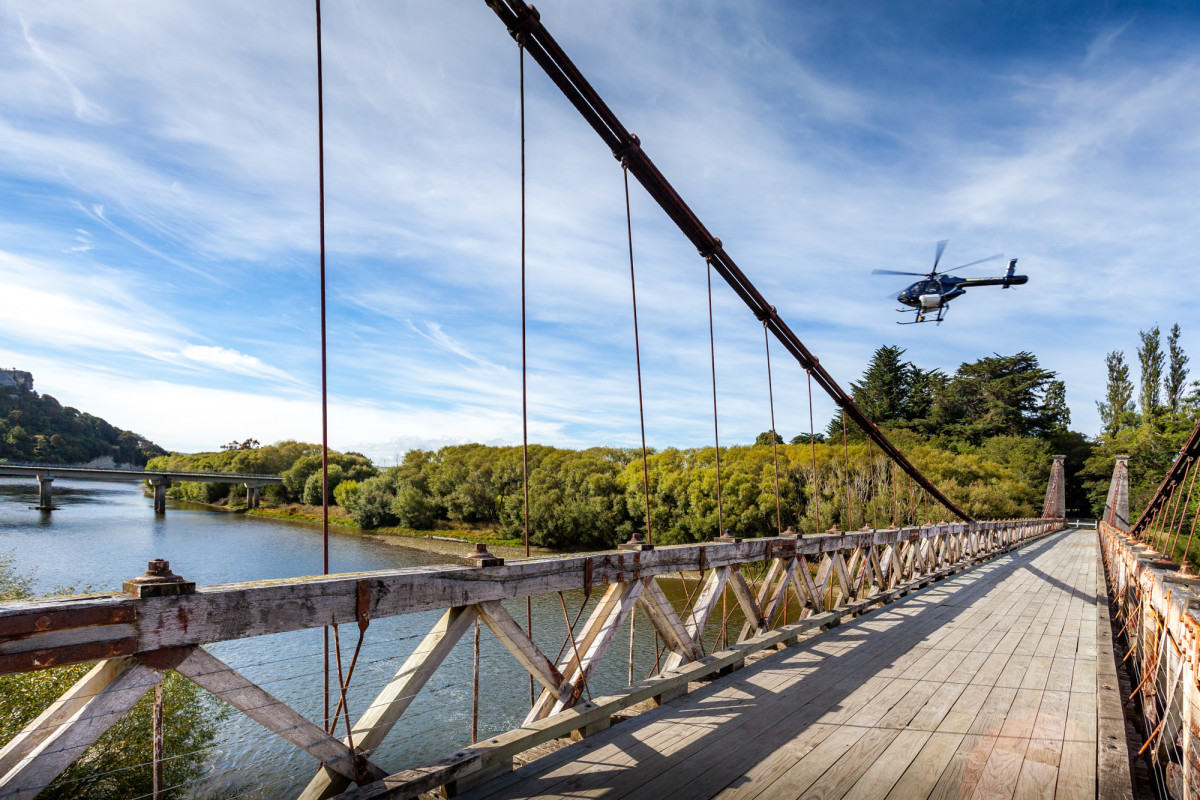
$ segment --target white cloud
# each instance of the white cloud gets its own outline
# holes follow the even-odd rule
[[[877,47],[835,56],[822,52],[824,36],[846,22],[836,9],[741,8],[733,18],[722,4],[555,4],[543,10],[545,22],[686,199],[844,386],[856,378],[876,345],[898,343],[922,366],[950,369],[995,351],[1031,350],[1067,378],[1078,426],[1097,429],[1091,398],[1106,350],[1133,347],[1138,326],[1190,320],[1189,300],[1200,287],[1194,273],[1199,73],[1194,57],[1160,50],[1144,58],[1132,49],[1139,22],[1105,27],[1070,56],[952,64],[943,84],[853,72],[892,63],[944,66],[952,54],[916,53],[859,17],[854,32]],[[238,435],[311,437],[305,387],[316,386],[316,155],[311,20],[285,3],[163,4],[131,1],[120,15],[19,2],[0,11],[20,25],[0,26],[0,176],[19,189],[0,220],[0,275],[12,313],[0,319],[0,343],[62,375],[88,359],[105,362],[88,389],[102,398],[101,374],[174,398],[172,390],[259,410],[262,430],[234,431],[220,413],[185,448]],[[516,49],[487,7],[346,4],[326,15],[326,96],[331,388],[356,421],[342,441],[381,453],[398,442],[517,441],[520,434]],[[561,444],[634,443],[637,418],[620,168],[533,63],[527,65],[530,402],[540,440]],[[711,436],[704,262],[636,185],[631,201],[649,434],[657,443],[703,443]],[[1000,249],[1019,258],[1032,283],[1016,291],[981,290],[955,302],[945,326],[900,328],[872,267],[924,268],[934,241],[948,236],[958,264]],[[720,282],[715,287],[722,439],[744,442],[766,427],[761,328]],[[790,434],[809,427],[804,381],[779,350],[776,365],[779,429]],[[152,399],[119,398],[158,420]],[[817,397],[816,424],[822,427],[833,406]]]

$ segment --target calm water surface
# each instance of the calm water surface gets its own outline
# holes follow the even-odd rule
[[[0,477],[0,551],[11,554],[19,573],[33,576],[37,593],[50,594],[63,587],[96,591],[120,591],[120,582],[143,573],[148,559],[168,558],[174,571],[201,585],[308,575],[321,572],[321,536],[319,527],[210,510],[168,501],[168,513],[156,516],[139,484],[55,480],[54,495],[57,510],[46,514],[30,508],[38,502],[35,480]],[[473,639],[468,634],[429,682],[372,760],[389,772],[423,764],[470,743]],[[194,788],[194,796],[292,797],[312,777],[315,761],[239,713],[229,715],[208,755],[208,773]],[[311,630],[218,643],[210,651],[314,722],[323,716],[321,631]],[[352,719],[357,719],[440,616],[440,611],[375,620],[369,627],[348,696]],[[529,708],[529,678],[485,628],[481,636],[480,737],[485,738],[518,726]],[[330,539],[331,571],[342,572],[451,563],[451,557],[334,531]],[[565,640],[564,603],[572,620],[585,602],[581,591],[533,599],[535,638],[547,656],[556,653]],[[609,693],[628,684],[628,624],[588,685],[592,696]],[[655,658],[645,619],[639,618],[634,649],[634,680],[646,677]],[[358,637],[356,627],[342,628],[344,660],[347,665]],[[516,619],[525,621],[525,601],[506,604]],[[584,607],[581,626],[600,591]],[[668,591],[677,596],[681,589],[668,585]]]

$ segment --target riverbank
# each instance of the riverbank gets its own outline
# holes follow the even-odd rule
[[[369,530],[358,527],[346,511],[334,505],[330,510],[329,524],[344,532],[349,532],[395,546],[407,547],[451,555],[465,555],[475,550],[476,543],[483,542],[494,555],[512,559],[524,556],[524,546],[519,539],[504,537],[497,529],[486,527],[440,528],[429,531],[400,527],[389,527]],[[300,504],[289,504],[275,508],[265,507],[250,509],[222,506],[211,506],[223,510],[236,510],[251,516],[316,525],[322,523],[322,511],[320,507]],[[547,555],[557,552],[546,548],[530,547],[531,555]]]

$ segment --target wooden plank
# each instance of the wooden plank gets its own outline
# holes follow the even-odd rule
[[[639,594],[642,588],[639,580],[610,585],[590,614],[588,619],[573,647],[565,650],[564,660],[558,665],[558,669],[565,679],[582,688],[584,683],[580,678],[580,665],[579,660],[593,643],[606,621],[611,618],[620,603],[633,584],[637,584]],[[545,717],[558,699],[551,693],[544,690],[539,695],[523,724]]]
[[[581,703],[550,718],[537,721],[472,746],[427,766],[391,775],[379,783],[349,791],[343,798],[412,797],[527,750],[539,744],[564,735],[676,687],[709,675],[764,649],[770,648],[783,639],[835,620],[839,614],[831,612],[766,633],[695,662],[683,665],[673,673],[652,677],[634,686],[629,692]],[[638,716],[639,720],[652,721],[670,711],[670,707],[665,706]],[[547,763],[544,758],[536,764]]]
[[[794,580],[797,570],[797,559],[790,559],[782,570],[782,574],[771,595],[770,599],[764,608],[763,617],[765,625],[768,628],[774,624],[776,618],[786,602],[788,595],[788,589]]]
[[[409,796],[416,791],[421,791],[458,778],[486,765],[493,756],[503,757],[498,750],[490,749],[488,745],[480,745],[456,755],[458,758],[449,758],[445,763],[433,770],[419,771],[409,771],[410,780],[398,780],[399,776],[391,776],[383,784],[358,790],[351,796],[358,797]],[[964,615],[963,609],[942,605],[943,600],[937,600],[932,606],[921,600],[920,606],[928,606],[914,616],[904,611],[895,616],[895,625],[887,630],[895,631],[889,636],[901,638],[891,638],[887,635],[878,635],[873,633],[863,639],[863,643],[878,649],[878,653],[892,655],[903,650],[896,646],[915,631],[919,630],[918,638],[927,634],[936,632],[939,626],[949,618]],[[601,776],[609,786],[619,776],[613,770],[620,759],[614,760],[616,753],[604,743],[617,736],[625,736],[620,730],[636,723],[626,723],[587,740],[588,746],[584,752],[595,754],[596,758],[589,756],[586,762],[572,762],[565,755],[556,760],[556,774],[576,763],[583,770],[563,773],[563,780],[572,780],[570,784],[564,783],[558,784],[564,787],[571,786],[588,787],[587,780],[594,780]],[[693,766],[702,766],[704,770],[723,762],[730,768],[735,768],[736,761],[723,761],[719,757],[726,754],[731,748],[716,743],[728,736],[733,736],[739,747],[745,742],[748,746],[769,737],[761,735],[755,736],[746,734],[744,729],[721,726],[720,730],[725,732],[718,738],[714,738],[712,731],[705,727],[701,733],[694,734],[702,736],[706,746],[710,741],[715,748],[709,755],[693,759]],[[579,707],[531,724],[529,728],[521,732],[514,732],[512,738],[503,740],[508,747],[519,747],[518,742],[529,741],[525,737],[531,735],[545,735],[545,730],[538,730],[536,734],[531,733],[532,729],[550,726],[567,731],[587,725],[590,718],[591,709]],[[652,718],[657,720],[655,738],[643,741],[638,747],[647,747],[652,742],[665,747],[678,748],[688,748],[683,731],[696,730],[686,725],[672,724],[665,721],[669,718],[657,715]],[[840,679],[850,680],[847,686],[855,689],[855,697],[862,696],[862,703],[869,703],[880,689],[872,680],[863,680],[863,676],[850,677],[854,672],[843,668],[832,672]],[[933,708],[938,702],[928,694],[920,696],[910,691],[901,693],[900,701],[908,700],[914,705],[905,712],[910,715],[910,721],[918,716],[934,715]],[[917,668],[913,666],[919,662],[931,670],[938,669],[939,659],[928,655],[933,648],[919,648],[913,650],[912,658],[890,659],[901,664],[900,671]],[[986,595],[990,590],[967,574],[955,579],[963,581],[959,590],[964,603],[971,602],[967,599]],[[731,691],[740,692],[753,687],[745,681],[745,676],[757,674],[752,668],[735,673],[739,678],[728,683],[723,681],[714,684],[714,688],[724,685],[729,686]],[[769,673],[780,681],[778,685],[781,689],[785,682],[799,680],[799,675],[788,671],[774,670]],[[515,774],[502,781],[511,788],[511,792],[506,791],[502,796],[510,793],[514,796],[520,796],[520,776]],[[870,606],[870,601],[865,599],[849,608],[840,610],[838,616],[853,614]],[[921,580],[928,581],[936,575],[948,575],[963,568],[964,564],[942,569],[932,575],[926,576]],[[946,588],[950,583],[943,583],[933,589],[931,596],[942,598],[947,596]],[[805,621],[817,625],[832,620],[835,615],[824,614]],[[679,701],[682,708],[694,708],[701,698],[692,697]],[[555,794],[551,787],[556,784],[541,781],[537,785],[544,793]],[[787,723],[781,722],[778,728],[767,729],[766,734],[778,730],[782,735],[795,728],[787,728]],[[588,779],[584,777],[592,767],[608,771]],[[670,785],[672,793],[689,784],[676,782],[663,785]],[[519,772],[523,775],[534,773],[537,762]],[[853,627],[843,626],[832,633],[848,634]],[[468,792],[467,797],[483,796],[484,786],[477,791]],[[611,716],[613,712],[611,708],[603,708],[594,713]],[[873,616],[864,617],[855,625],[866,624],[871,620],[880,618]],[[845,705],[845,698],[830,697],[829,702]],[[706,666],[698,662],[681,667],[682,670]],[[637,775],[645,775],[647,765],[642,763],[637,771]],[[818,716],[818,720],[807,726],[829,724]],[[788,655],[803,652],[805,647],[787,651]],[[915,586],[896,587],[904,591],[910,591],[916,587]],[[942,642],[947,647],[954,646],[952,640],[947,639]],[[622,787],[627,784],[623,773],[619,773]],[[930,693],[934,693],[937,687],[931,684],[927,688]],[[800,694],[804,699],[811,702],[815,699],[805,694]],[[911,600],[920,601],[922,594],[913,595]],[[641,784],[633,783],[627,791],[632,791]],[[765,664],[773,662],[773,658],[760,663]],[[894,611],[886,611],[886,615],[895,615]],[[686,751],[690,753],[698,752],[693,748]],[[863,669],[875,669],[865,664]],[[699,721],[705,717],[691,717]],[[977,656],[972,663],[979,664]],[[812,642],[820,641],[824,637],[819,637]],[[773,637],[781,632],[772,632]],[[889,610],[897,606],[887,606]],[[781,634],[780,640],[787,637]],[[862,707],[857,705],[859,701],[855,700],[856,707]],[[905,646],[912,645],[910,640]],[[962,637],[955,635],[955,640]],[[881,746],[888,746],[885,741]],[[722,779],[716,778],[717,784]],[[860,774],[853,779],[858,780]],[[772,709],[778,704],[772,704]],[[738,729],[744,733],[738,734]],[[863,769],[869,767],[869,762]],[[965,656],[962,663],[966,663]],[[1017,556],[1009,558],[1021,558]],[[890,733],[886,736],[894,736]]]
[[[354,780],[356,775],[355,755],[347,746],[206,651],[195,647],[175,668],[177,672],[208,691],[274,733],[348,779]],[[364,776],[377,781],[387,773],[363,758]]]
[[[1097,740],[1095,772],[1100,800],[1132,800],[1132,779],[1130,771],[1130,755],[1125,736],[1125,724],[1116,669],[1116,658],[1113,647],[1112,630],[1109,618],[1109,595],[1100,554],[1093,560],[1099,567],[1100,574],[1096,583],[1096,602],[1094,631],[1097,644],[1096,661],[1097,671],[1095,681]]]

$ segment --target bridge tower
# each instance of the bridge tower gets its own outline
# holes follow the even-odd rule
[[[1065,455],[1054,455],[1051,472],[1046,493],[1042,518],[1048,518],[1061,519],[1066,517],[1065,498]]]
[[[1126,532],[1130,531],[1129,516],[1129,490],[1128,455],[1117,455],[1115,459],[1114,468],[1103,514],[1103,520]]]

